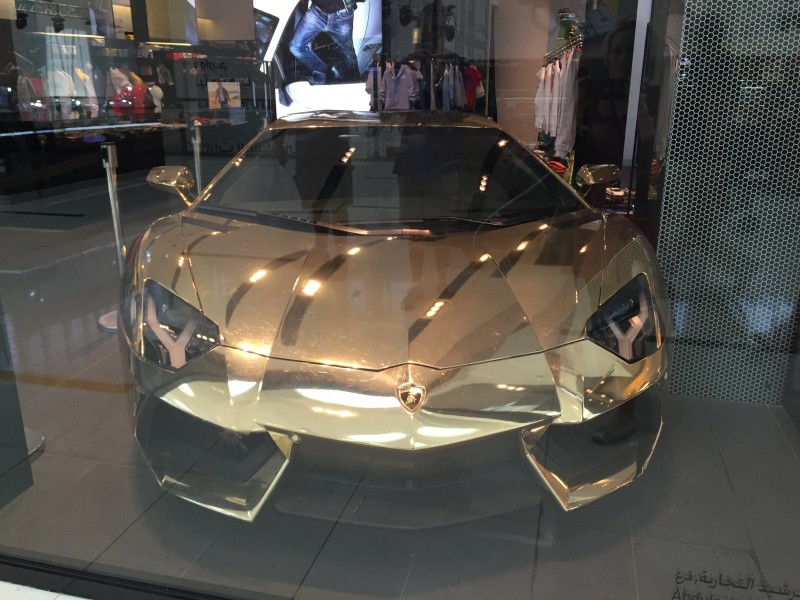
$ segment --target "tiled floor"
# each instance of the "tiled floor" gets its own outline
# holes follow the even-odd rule
[[[0,582],[0,597],[4,600],[82,600],[82,599],[72,596],[50,592],[12,584]]]
[[[429,527],[400,528],[401,512],[409,507],[404,492],[374,494],[346,482],[280,491],[252,524],[231,520],[161,493],[138,454],[129,429],[115,337],[97,331],[96,319],[114,305],[117,293],[112,232],[106,218],[69,229],[1,228],[0,295],[14,359],[24,424],[45,434],[46,452],[32,463],[33,485],[14,497],[4,496],[0,477],[0,552],[54,561],[95,572],[250,598],[282,597],[304,599],[479,599],[584,598],[626,600],[689,598],[743,600],[800,597],[800,435],[782,408],[673,396],[665,408],[665,432],[647,474],[633,485],[575,513],[565,514],[548,498],[529,492],[536,479],[510,475],[499,484],[515,509],[498,515],[454,495],[429,496],[417,504],[432,515]],[[180,205],[132,180],[123,184],[122,201],[126,232],[138,231],[152,218]]]

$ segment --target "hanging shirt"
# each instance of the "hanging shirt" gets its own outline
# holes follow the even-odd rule
[[[132,85],[129,78],[123,71],[115,67],[110,67],[109,72],[110,80],[113,91],[113,94],[118,94],[124,87]]]
[[[38,77],[29,76],[25,78],[33,91],[34,101],[38,101],[41,106],[36,106],[36,110],[34,110],[34,121],[53,121],[53,110],[52,103],[47,101],[50,96],[46,80]]]
[[[464,82],[461,70],[458,66],[453,66],[454,84],[454,91],[455,107],[460,109],[464,107],[466,103],[465,91],[464,86]]]
[[[553,84],[554,63],[550,63],[545,68],[544,78],[543,101],[542,128],[542,132],[547,135],[550,129],[550,120],[552,112],[553,98]]]
[[[574,145],[576,133],[576,115],[578,91],[577,78],[581,50],[568,52],[564,59],[564,67],[561,74],[560,86],[562,99],[560,105],[559,119],[554,150],[556,157],[566,158]]]
[[[449,64],[445,66],[445,70],[443,75],[442,96],[442,110],[451,110],[452,106],[452,80],[450,74],[450,68]]]
[[[34,121],[34,108],[33,104],[36,98],[35,92],[29,81],[26,77],[19,75],[17,79],[17,86],[18,108],[21,121]]]
[[[52,69],[47,71],[47,83],[50,94],[54,97],[71,97],[74,92],[74,85],[72,79],[69,74],[61,70]]]
[[[547,85],[546,80],[546,73],[547,67],[543,65],[536,74],[536,78],[538,83],[537,91],[535,99],[535,107],[534,124],[539,130],[544,131],[545,127]]]
[[[452,110],[456,108],[455,73],[456,68],[452,65],[448,65],[447,76],[447,81],[449,96],[449,104],[448,109]]]
[[[475,109],[476,99],[476,90],[482,79],[480,72],[472,65],[470,65],[463,71],[463,76],[465,99],[464,110],[471,112]]]
[[[156,67],[157,79],[157,83],[165,85],[174,85],[174,82],[170,72],[166,66],[160,63]]]
[[[434,111],[437,107],[436,91],[436,85],[435,78],[436,70],[433,63],[431,63],[430,68],[430,83],[429,87],[430,95],[430,109]]]
[[[80,68],[76,66],[75,73],[78,79],[76,81],[76,95],[84,97],[84,103],[88,112],[88,116],[97,117],[99,113],[99,105],[97,96],[94,85],[93,79],[84,71]]]
[[[397,72],[394,67],[386,69],[381,82],[381,98],[383,101],[384,110],[410,110],[413,101],[416,99],[415,93],[416,77],[410,68],[406,65],[402,65]]]
[[[561,84],[562,69],[559,61],[555,61],[553,65],[551,89],[551,102],[549,107],[548,122],[548,127],[547,134],[553,137],[557,137],[559,123],[560,109],[562,99]]]

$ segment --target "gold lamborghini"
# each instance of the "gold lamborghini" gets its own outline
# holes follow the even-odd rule
[[[272,123],[231,160],[196,199],[190,196],[193,176],[183,167],[158,167],[148,176],[151,184],[180,193],[189,205],[184,212],[155,221],[129,251],[120,307],[120,341],[131,376],[131,411],[136,439],[160,484],[183,498],[234,517],[252,521],[289,469],[317,463],[333,469],[380,457],[381,464],[401,464],[403,476],[413,477],[413,469],[477,469],[486,456],[525,463],[566,510],[577,508],[633,481],[645,470],[661,430],[660,396],[667,371],[668,305],[651,245],[627,218],[597,211],[521,143],[492,122],[476,116],[452,113],[330,113],[301,114]],[[497,453],[487,450],[496,442],[503,448]]]

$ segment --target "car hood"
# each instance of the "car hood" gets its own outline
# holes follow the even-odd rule
[[[181,231],[201,310],[219,326],[225,345],[268,356],[290,360],[378,370],[405,363],[446,368],[539,352],[581,338],[586,318],[598,306],[602,264],[602,219],[590,210],[547,223],[538,222],[484,232],[422,237],[379,235],[333,235],[292,230],[218,218],[195,213],[182,218]]]

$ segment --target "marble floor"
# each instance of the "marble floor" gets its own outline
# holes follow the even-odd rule
[[[645,476],[630,486],[574,513],[564,514],[548,496],[539,493],[536,480],[511,471],[496,482],[505,507],[499,513],[452,490],[413,499],[401,490],[376,492],[345,481],[282,488],[252,524],[229,519],[163,493],[139,455],[130,432],[116,339],[97,328],[97,319],[116,304],[118,274],[103,182],[92,187],[37,203],[43,212],[61,201],[59,213],[86,214],[91,218],[16,216],[11,226],[0,221],[0,296],[24,424],[45,436],[46,449],[30,466],[30,485],[10,485],[20,477],[14,469],[0,476],[0,554],[47,561],[97,574],[127,577],[228,598],[367,599],[521,599],[582,598],[627,600],[800,598],[800,434],[782,407],[734,403],[719,399],[672,396],[665,407],[663,438]],[[154,218],[180,208],[180,202],[145,187],[140,178],[123,180],[121,194],[124,229],[129,238]],[[397,519],[410,504],[432,516],[425,526],[407,527]]]

